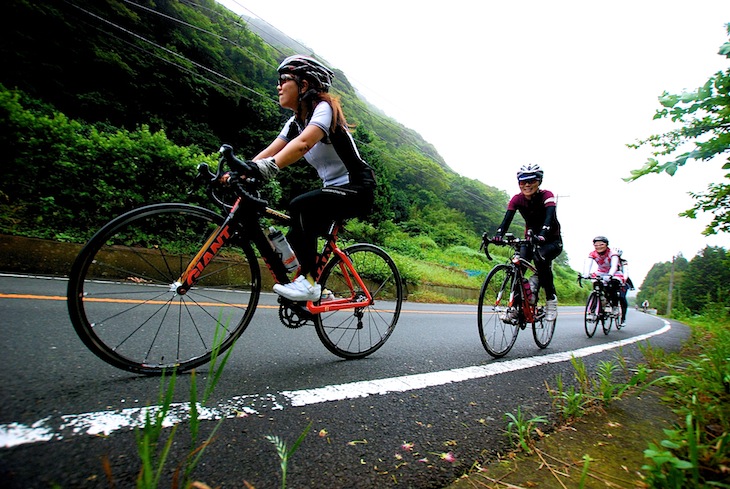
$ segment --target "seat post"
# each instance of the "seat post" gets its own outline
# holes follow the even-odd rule
[[[335,240],[337,237],[337,235],[343,224],[341,220],[333,220],[329,227],[328,233],[327,234],[328,238]]]

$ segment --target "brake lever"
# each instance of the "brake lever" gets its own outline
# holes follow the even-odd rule
[[[488,237],[486,233],[484,233],[482,237],[482,242],[480,246],[480,251],[484,250],[486,256],[489,261],[492,261],[492,258],[488,250],[489,245],[491,242]]]
[[[216,176],[211,172],[207,163],[200,163],[197,168],[198,172],[191,184],[191,186],[187,193],[189,196],[203,183],[208,184],[212,182],[216,179]]]

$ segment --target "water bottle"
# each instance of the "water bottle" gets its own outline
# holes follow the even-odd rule
[[[299,266],[299,262],[287,240],[283,233],[272,226],[268,231],[268,238],[271,243],[273,248],[276,252],[289,273],[295,271]]]
[[[535,301],[529,281],[527,279],[523,279],[523,286],[524,296],[528,303],[533,304],[535,303]]]

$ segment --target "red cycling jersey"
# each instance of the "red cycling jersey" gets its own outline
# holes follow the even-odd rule
[[[542,233],[544,227],[548,227],[545,237],[550,241],[556,239],[560,239],[560,224],[555,216],[551,222],[547,222],[547,207],[556,207],[556,199],[552,191],[540,189],[528,200],[524,195],[520,193],[513,196],[510,201],[507,208],[508,211],[518,211],[524,219],[526,224],[526,231],[531,229],[536,236]]]

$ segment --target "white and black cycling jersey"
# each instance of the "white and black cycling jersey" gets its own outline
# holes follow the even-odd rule
[[[344,126],[332,134],[330,130],[333,114],[331,106],[326,101],[320,101],[315,107],[311,117],[305,125],[313,124],[320,128],[325,134],[324,138],[315,144],[304,156],[305,160],[315,168],[325,187],[334,185],[339,186],[349,184],[370,186],[375,184],[374,175],[372,169],[361,157],[350,132]],[[299,135],[303,128],[293,115],[286,123],[278,137],[282,139],[288,143]]]

